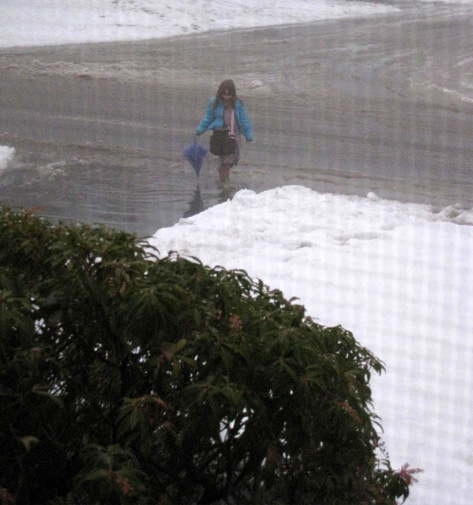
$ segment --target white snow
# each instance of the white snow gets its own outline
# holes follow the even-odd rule
[[[12,159],[15,152],[14,148],[8,146],[4,146],[0,145],[0,171],[6,168],[8,164],[11,160]]]
[[[320,194],[306,188],[291,186],[256,194],[248,190],[240,191],[231,202],[224,203],[166,229],[158,230],[152,242],[164,252],[172,249],[201,258],[207,264],[246,269],[251,276],[260,278],[273,288],[280,288],[288,298],[296,295],[306,307],[308,313],[325,325],[341,324],[386,363],[387,374],[373,378],[375,411],[382,417],[384,435],[393,465],[399,468],[405,463],[424,469],[407,502],[411,505],[470,505],[473,494],[473,281],[473,210],[466,210],[454,204],[435,214],[429,207],[382,200],[372,193],[365,198]],[[194,34],[214,30],[234,29],[395,12],[394,7],[380,3],[333,0],[0,0],[0,47],[142,39]],[[0,145],[0,169],[5,168],[15,152],[13,148]],[[443,1],[468,4],[473,0]]]
[[[158,230],[150,242],[164,254],[171,250],[200,258],[205,264],[244,269],[254,278],[260,278],[272,288],[281,289],[287,298],[298,297],[308,314],[324,325],[341,325],[352,332],[360,343],[370,349],[386,364],[387,373],[372,379],[375,411],[382,417],[383,434],[394,468],[400,468],[405,462],[423,469],[408,501],[412,505],[468,505],[473,495],[473,407],[473,212],[453,205],[436,214],[430,207],[384,200],[371,193],[366,198],[318,193],[302,186],[287,186],[257,194],[249,190],[242,190],[230,201],[211,208],[191,218],[182,219],[173,227]]]
[[[326,0],[129,0],[0,0],[0,47],[22,46],[105,41],[136,40],[165,37],[210,31],[304,22],[334,18],[352,17],[396,11],[392,6],[358,1]]]

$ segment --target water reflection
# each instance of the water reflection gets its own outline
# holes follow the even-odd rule
[[[199,183],[192,194],[192,198],[188,203],[189,208],[184,212],[183,217],[186,218],[193,216],[205,210],[204,202],[202,198],[201,189]],[[235,191],[229,186],[221,187],[221,191],[218,195],[217,203],[222,203],[232,199]],[[211,205],[215,204],[215,199],[214,201]]]
[[[184,213],[183,217],[185,218],[190,217],[199,213],[204,210],[204,204],[201,195],[200,187],[201,186],[197,185],[192,197],[192,198],[189,202],[189,209]]]
[[[229,186],[224,186],[219,196],[218,202],[221,203],[222,203],[231,199],[232,198],[232,194],[231,189]]]

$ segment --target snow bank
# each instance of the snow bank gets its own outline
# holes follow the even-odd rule
[[[473,439],[471,432],[473,413],[471,396],[473,389],[473,263],[473,211],[455,205],[436,213],[428,206],[382,200],[372,193],[365,198],[317,193],[305,187],[290,186],[257,193],[247,190],[238,192],[233,200],[211,208],[200,214],[180,221],[174,227],[158,230],[150,242],[163,253],[172,250],[199,257],[206,264],[245,269],[254,278],[258,277],[271,287],[281,289],[287,298],[298,297],[310,315],[324,325],[341,325],[353,332],[356,338],[385,362],[388,373],[372,380],[376,412],[381,416],[385,440],[393,465],[398,468],[405,462],[424,469],[408,500],[410,505],[442,504],[469,505],[473,492]]]
[[[15,152],[14,148],[6,146],[0,146],[0,170],[2,170],[6,168],[8,163],[12,159]]]

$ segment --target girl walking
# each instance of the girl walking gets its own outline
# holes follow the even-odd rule
[[[253,140],[252,127],[244,106],[242,101],[237,97],[235,85],[233,80],[227,79],[220,84],[216,95],[210,99],[204,118],[196,129],[196,134],[200,135],[209,130],[228,128],[230,136],[234,136],[236,145],[234,154],[219,156],[219,163],[217,168],[219,176],[219,182],[225,185],[228,183],[230,170],[232,166],[237,165],[240,158],[241,138],[242,134],[249,143]]]

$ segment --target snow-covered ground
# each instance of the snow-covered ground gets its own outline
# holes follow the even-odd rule
[[[156,38],[218,30],[313,21],[317,20],[374,14],[393,11],[393,6],[358,1],[324,0],[168,0],[2,0],[0,6],[0,47],[56,44],[97,41],[134,40]]]
[[[256,194],[248,190],[240,191],[232,200],[156,233],[153,242],[163,253],[171,249],[199,257],[207,264],[246,269],[251,276],[260,278],[273,288],[280,288],[287,297],[297,296],[311,315],[325,325],[341,324],[386,363],[387,374],[373,378],[375,410],[382,418],[387,446],[393,465],[399,467],[405,462],[424,469],[408,500],[411,505],[470,505],[473,494],[473,286],[473,210],[463,210],[454,204],[438,213],[425,206],[381,200],[371,193],[365,198],[320,194],[306,188],[289,186]],[[1,0],[0,5],[0,47],[155,38],[217,30],[302,22],[350,16],[361,16],[394,11],[394,7],[378,3],[332,0],[51,0]],[[7,166],[14,154],[12,147],[0,146],[0,172]]]
[[[8,164],[13,157],[15,152],[14,148],[6,146],[1,146],[0,144],[0,173],[5,168],[6,168]]]
[[[375,411],[381,416],[387,448],[394,466],[399,468],[405,462],[423,469],[409,499],[411,505],[468,505],[473,495],[473,431],[473,224],[473,210],[465,211],[453,206],[435,214],[430,207],[378,199],[372,192],[365,198],[339,195],[321,194],[300,186],[287,186],[257,194],[248,190],[239,191],[233,199],[193,217],[181,220],[175,226],[158,230],[151,242],[162,253],[172,250],[199,257],[205,264],[244,269],[254,278],[260,278],[271,287],[281,289],[287,298],[295,296],[307,308],[307,313],[324,325],[341,325],[353,332],[356,338],[385,362],[387,374],[372,378]]]

